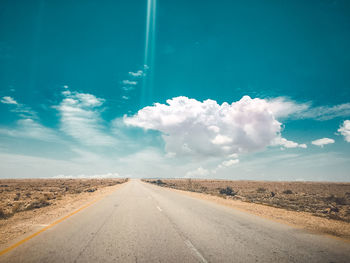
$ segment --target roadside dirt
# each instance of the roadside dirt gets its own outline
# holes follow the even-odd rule
[[[350,243],[350,223],[342,221],[318,217],[306,212],[289,211],[284,209],[272,207],[264,205],[249,203],[237,200],[227,199],[220,197],[207,194],[185,191],[184,190],[170,189],[171,190],[193,197],[212,202],[253,214],[265,218],[292,226],[298,228],[302,228],[312,232],[330,235],[341,238]]]
[[[119,181],[112,182],[112,180],[103,182],[103,179],[99,180],[78,180],[74,181],[64,180],[66,186],[71,190],[65,194],[60,194],[58,198],[44,200],[39,196],[43,195],[43,189],[38,188],[38,185],[47,189],[54,189],[57,185],[57,181],[43,181],[38,183],[38,180],[26,181],[11,181],[16,184],[14,188],[16,192],[10,191],[0,193],[1,200],[2,200],[0,208],[6,211],[4,205],[12,207],[19,207],[14,204],[22,199],[17,199],[15,193],[24,191],[31,193],[31,198],[22,202],[27,204],[22,206],[23,210],[19,211],[0,219],[0,251],[10,244],[18,241],[23,237],[41,229],[58,219],[76,210],[90,202],[97,200],[113,192],[122,186],[122,183],[127,180],[116,179]],[[12,185],[8,181],[0,180],[0,185]],[[40,202],[45,202],[49,203],[40,207]],[[86,190],[82,190],[82,185],[85,185]],[[33,207],[34,201],[37,208]],[[62,179],[58,181],[62,184]],[[14,199],[11,195],[15,195]],[[29,185],[34,185],[34,188]],[[29,207],[30,209],[23,209]],[[37,198],[33,198],[35,195]]]
[[[281,182],[259,181],[240,181],[218,180],[186,179],[146,179],[142,181],[169,188],[187,195],[221,204],[236,209],[300,228],[306,229],[310,231],[340,237],[350,241],[350,183],[310,182]]]
[[[350,224],[350,183],[320,182],[284,182],[262,181],[204,180],[202,179],[164,179],[160,180],[144,180],[160,186],[182,190],[209,194],[231,199],[243,201],[250,203],[261,204],[292,211],[305,212],[321,217],[349,222]]]

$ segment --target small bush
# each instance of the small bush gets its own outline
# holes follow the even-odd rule
[[[346,205],[347,204],[347,200],[343,197],[336,197],[334,200],[335,203],[339,205]]]
[[[333,195],[331,195],[327,197],[326,196],[326,201],[330,202],[334,202],[338,205],[346,205],[347,203],[347,201],[345,197],[337,197],[332,194]]]
[[[261,187],[260,186],[257,190],[258,193],[262,193],[266,192],[266,189]]]
[[[2,208],[0,208],[0,219],[5,219],[6,217],[6,215]]]
[[[26,210],[30,210],[43,207],[48,206],[51,204],[46,200],[42,198],[43,199],[37,200],[39,201],[34,201],[27,206],[26,209]]]
[[[16,196],[14,197],[14,201],[18,201],[20,198],[21,193],[20,195],[20,193],[16,193]]]
[[[12,214],[14,214],[21,211],[21,205],[23,205],[19,202],[17,202],[13,204],[12,209]]]
[[[232,196],[236,195],[236,194],[231,187],[225,187],[227,188],[223,188],[219,190],[219,193],[223,195],[227,195]]]
[[[271,197],[274,197],[276,194],[275,193],[271,191],[270,195],[271,193]]]
[[[288,190],[284,190],[283,193],[284,194],[293,194],[293,192],[291,190],[287,189]]]
[[[165,184],[162,180],[158,179],[158,181],[157,179],[155,183],[158,185],[162,185]]]

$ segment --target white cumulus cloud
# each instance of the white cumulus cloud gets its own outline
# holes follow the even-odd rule
[[[322,147],[325,145],[329,144],[333,144],[335,142],[334,139],[326,138],[320,138],[322,139],[318,139],[311,142],[314,145]]]
[[[166,104],[155,103],[153,106],[146,107],[138,111],[136,115],[130,117],[124,116],[124,121],[127,125],[160,131],[165,142],[166,151],[176,153],[177,155],[188,154],[223,156],[227,156],[231,154],[250,152],[260,150],[269,145],[273,144],[276,138],[280,138],[281,127],[281,123],[276,119],[275,115],[281,116],[287,114],[286,107],[281,106],[284,100],[275,100],[271,101],[257,98],[252,100],[249,96],[245,96],[240,100],[231,104],[225,103],[219,105],[215,100],[206,100],[202,102],[184,97],[178,97],[168,100]],[[290,147],[291,144],[284,143]]]
[[[232,166],[232,165],[240,163],[239,162],[239,160],[237,159],[230,159],[232,160],[223,161],[222,164],[223,166],[228,167]]]
[[[307,145],[305,144],[300,144],[296,142],[292,141],[286,139],[281,137],[277,137],[272,144],[273,145],[278,145],[282,146],[286,148],[307,148]]]
[[[205,169],[201,167],[198,168],[192,171],[190,171],[186,173],[186,177],[202,177],[206,176],[210,174],[209,170]]]
[[[350,120],[345,120],[338,130],[341,134],[342,135],[343,135],[345,140],[348,142],[350,142]]]

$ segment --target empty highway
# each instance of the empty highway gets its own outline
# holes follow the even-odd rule
[[[0,262],[328,262],[350,262],[350,244],[343,241],[311,233],[206,201],[193,198],[168,189],[144,183],[138,180],[131,180],[113,193],[60,223],[43,232],[0,257]]]

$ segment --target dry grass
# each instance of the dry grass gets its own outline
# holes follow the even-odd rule
[[[13,216],[17,213],[30,210],[37,209],[55,204],[57,200],[61,200],[68,196],[76,196],[82,193],[91,193],[101,188],[126,182],[127,179],[7,179],[3,180],[0,180],[0,219],[6,219]]]
[[[261,204],[293,211],[304,212],[320,217],[342,221],[350,222],[350,183],[306,182],[278,182],[256,181],[236,181],[214,180],[178,179],[162,179],[160,180],[144,180],[144,181],[156,184],[161,186],[188,191],[214,195],[229,199],[239,200],[252,203]]]

